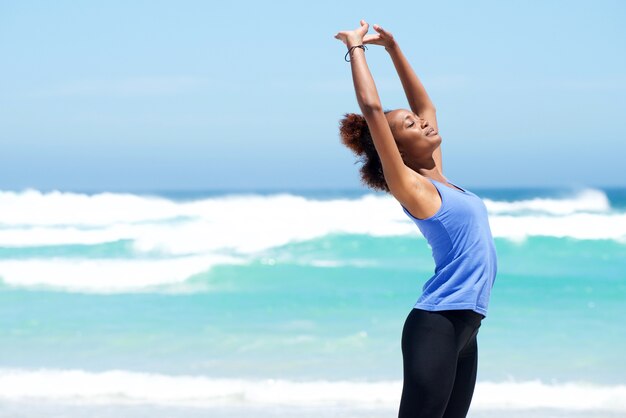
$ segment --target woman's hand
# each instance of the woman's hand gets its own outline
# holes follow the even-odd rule
[[[364,20],[360,20],[360,27],[354,30],[350,31],[341,31],[337,33],[334,37],[340,40],[348,47],[356,45],[360,45],[364,43],[364,38],[369,28],[369,24]]]
[[[373,26],[377,34],[365,35],[362,40],[364,44],[372,44],[384,46],[385,48],[389,48],[394,47],[396,43],[392,33],[384,29],[376,24]]]

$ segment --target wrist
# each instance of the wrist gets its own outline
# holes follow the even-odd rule
[[[398,44],[395,42],[394,41],[391,45],[385,46],[385,50],[389,52],[390,53],[397,51],[399,48]]]
[[[351,48],[352,46],[361,45],[363,44],[363,40],[358,38],[348,38],[347,41],[347,48]]]

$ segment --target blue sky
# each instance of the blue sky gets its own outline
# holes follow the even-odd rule
[[[623,114],[626,109],[626,2],[617,1],[580,2],[560,1],[331,2],[93,1],[0,1],[0,190],[42,189],[92,190],[361,188],[355,157],[340,144],[337,127],[343,112],[358,112],[345,45],[333,37],[337,31],[356,28],[361,18],[391,30],[438,108],[445,177],[467,187],[580,186],[625,186],[626,124]],[[366,53],[384,108],[409,107],[389,56],[382,47],[370,46]]]

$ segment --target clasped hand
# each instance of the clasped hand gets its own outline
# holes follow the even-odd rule
[[[377,34],[367,34],[370,25],[364,20],[360,20],[360,27],[351,31],[339,31],[334,37],[337,39],[342,41],[347,47],[363,44],[374,44],[383,46],[387,48],[392,47],[395,43],[393,35],[376,24],[373,26]]]

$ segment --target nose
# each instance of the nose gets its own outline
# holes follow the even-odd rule
[[[421,119],[421,125],[422,129],[423,129],[428,126],[429,126],[429,124],[427,120],[425,119]]]

